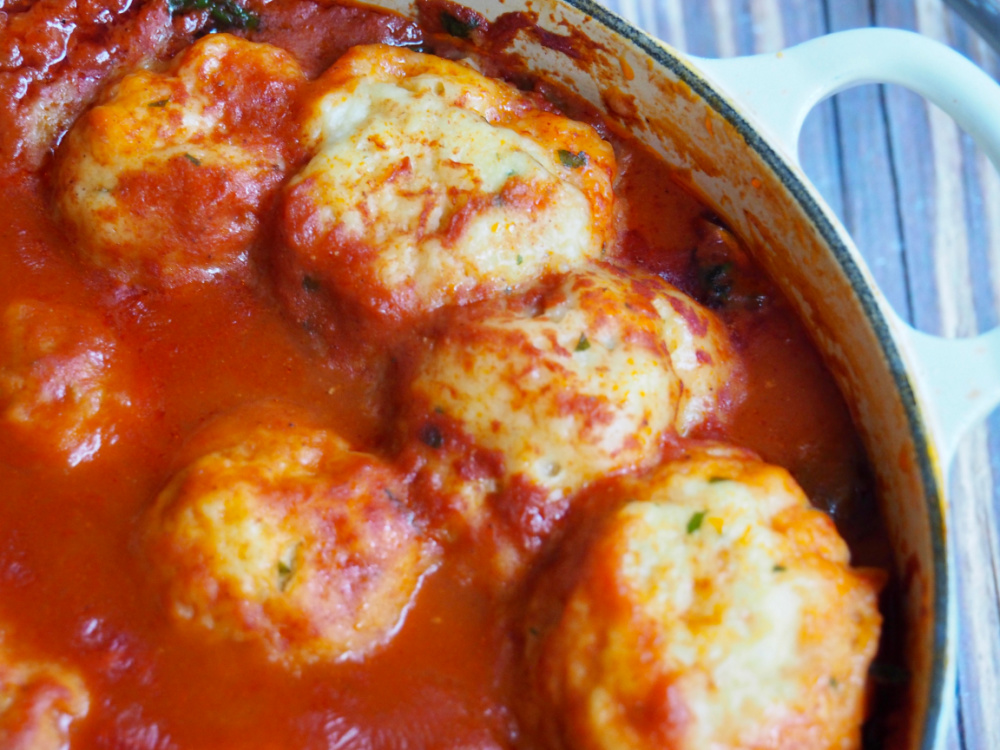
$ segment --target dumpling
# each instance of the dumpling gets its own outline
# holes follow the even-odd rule
[[[123,426],[135,420],[134,369],[130,357],[111,330],[92,312],[68,304],[26,299],[11,303],[4,312],[0,329],[0,419],[21,442],[22,448],[29,447],[36,458],[49,460],[53,455],[70,467],[91,460],[103,449],[119,440]]]
[[[68,134],[58,156],[55,184],[58,208],[70,228],[79,256],[125,282],[151,287],[170,287],[208,279],[244,266],[271,197],[282,182],[291,157],[283,127],[292,110],[292,101],[305,79],[293,57],[285,51],[222,34],[206,36],[178,56],[164,72],[141,69],[127,75],[114,85],[80,118]]]
[[[359,659],[389,640],[402,622],[423,578],[437,562],[435,546],[425,539],[406,506],[407,488],[394,471],[373,456],[353,451],[335,434],[288,420],[230,434],[228,445],[202,455],[177,474],[159,495],[148,521],[145,545],[164,588],[167,611],[174,620],[223,639],[255,641],[263,645],[270,659],[292,665],[324,660]]]
[[[462,523],[481,530],[500,518],[528,549],[545,535],[566,509],[569,497],[593,480],[618,472],[649,466],[659,460],[663,437],[676,432],[684,436],[709,417],[724,421],[729,403],[740,395],[740,361],[716,317],[658,277],[627,272],[609,265],[597,265],[567,276],[549,290],[503,305],[485,305],[481,310],[459,311],[441,338],[427,340],[409,386],[407,420],[410,437],[425,457],[427,473],[435,474],[431,494],[449,498]]]
[[[602,253],[612,234],[612,182],[616,168],[612,148],[589,126],[552,112],[544,102],[458,63],[397,48],[375,45],[352,48],[317,81],[307,104],[302,136],[315,155],[292,179],[286,192],[283,223],[286,248],[278,264],[285,298],[298,318],[319,328],[334,324],[328,307],[339,305],[384,321],[404,322],[443,305],[473,301],[507,289],[521,289],[546,274],[565,272]]]
[[[664,465],[648,476],[621,480],[613,494],[624,502],[593,534],[575,568],[552,575],[571,582],[563,598],[543,589],[530,622],[529,648],[538,708],[529,708],[553,747],[600,749],[707,748],[843,749],[859,747],[868,668],[877,648],[881,621],[877,606],[880,574],[849,567],[849,553],[829,517],[813,508],[787,472],[732,449],[715,449]]]
[[[55,663],[30,659],[19,658],[4,641],[0,632],[0,747],[12,750],[62,750],[68,746],[70,727],[74,721],[84,718],[89,711],[90,695],[80,676],[73,671]]]

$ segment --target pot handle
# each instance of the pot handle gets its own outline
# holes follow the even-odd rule
[[[799,168],[798,143],[801,128],[809,111],[822,100],[847,88],[868,83],[897,83],[921,95],[948,113],[975,141],[1000,171],[1000,85],[958,52],[916,33],[893,29],[865,28],[827,35],[774,54],[724,59],[692,58],[696,68],[724,92],[740,102],[750,121],[772,139],[787,160]],[[944,339],[919,332],[891,313],[922,392],[924,412],[930,417],[944,466],[948,466],[964,433],[1000,403],[1000,329],[969,339]]]

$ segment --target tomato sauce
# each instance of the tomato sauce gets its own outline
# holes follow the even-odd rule
[[[184,465],[184,443],[214,416],[263,400],[276,399],[303,407],[358,447],[383,452],[394,402],[391,370],[383,357],[331,358],[278,304],[268,271],[267,244],[255,249],[256,270],[174,290],[148,291],[124,288],[76,260],[65,231],[54,219],[48,183],[51,157],[17,160],[0,182],[0,310],[21,298],[72,304],[93,312],[132,356],[132,399],[112,439],[95,458],[72,467],[10,431],[0,431],[0,622],[10,624],[14,651],[76,667],[91,691],[90,713],[72,729],[73,748],[361,748],[529,746],[510,707],[518,693],[513,617],[519,604],[485,589],[449,561],[426,581],[393,642],[363,662],[312,665],[291,671],[268,661],[254,645],[179,632],[165,616],[138,539],[144,513],[171,475]],[[639,144],[609,130],[622,169],[618,192],[627,206],[625,248],[631,259],[715,308],[729,328],[747,369],[748,393],[727,428],[708,426],[698,436],[744,445],[792,472],[818,506],[833,513],[859,564],[886,565],[865,457],[844,402],[809,338],[775,288],[758,272],[720,220]],[[69,38],[63,58],[17,25],[15,9],[4,16],[4,46],[37,49],[46,59],[18,78],[0,80],[4,154],[9,158],[38,150],[25,131],[27,100],[14,94],[17,81],[40,91],[44,80],[81,74],[73,117],[117,68],[151,51],[163,58],[204,29],[209,17],[202,11],[160,21],[161,38],[147,32],[139,21],[165,9],[120,1],[88,4],[100,11]],[[286,47],[314,77],[352,44],[379,41],[434,49],[435,36],[398,17],[356,7],[291,0],[264,7],[260,25],[247,38]],[[38,3],[20,14],[49,14],[49,27],[61,13],[57,5]],[[95,45],[108,52],[108,60],[84,52]],[[723,272],[713,252],[730,258]]]

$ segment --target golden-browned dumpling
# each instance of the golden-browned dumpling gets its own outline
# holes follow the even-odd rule
[[[24,446],[29,446],[39,456],[56,456],[71,467],[94,458],[100,450],[119,440],[121,427],[133,419],[133,369],[131,360],[114,335],[94,313],[66,304],[23,299],[9,305],[0,320],[0,420]]]
[[[725,419],[724,393],[739,393],[740,365],[722,326],[712,314],[657,277],[600,265],[566,276],[556,288],[500,310],[486,305],[482,313],[461,311],[442,339],[430,341],[410,386],[410,430],[416,441],[424,441],[430,471],[443,474],[438,493],[454,493],[459,511],[474,526],[485,525],[483,500],[490,493],[501,492],[495,504],[516,526],[528,524],[544,535],[545,519],[561,514],[567,498],[590,481],[617,471],[644,466],[658,460],[663,436],[675,430],[683,435],[709,416]],[[480,451],[495,454],[494,473],[460,466],[469,460],[461,451],[469,440]]]
[[[449,303],[464,303],[503,289],[524,287],[546,273],[563,272],[601,254],[611,232],[613,151],[591,127],[546,110],[544,102],[458,63],[397,48],[377,45],[356,47],[343,56],[317,82],[303,126],[303,139],[314,146],[314,158],[292,180],[286,195],[284,227],[288,247],[282,265],[285,293],[299,318],[322,317],[326,297],[347,300],[363,313],[400,321]]]
[[[89,694],[81,678],[74,672],[55,663],[19,658],[3,641],[4,634],[0,633],[0,746],[6,750],[62,750],[68,747],[70,727],[73,721],[85,717],[89,709]]]
[[[201,456],[176,475],[159,495],[151,516],[146,539],[150,557],[165,585],[167,609],[174,619],[227,639],[259,641],[271,659],[289,664],[362,657],[389,639],[400,624],[424,576],[436,562],[435,548],[422,537],[406,507],[406,487],[394,471],[370,455],[354,452],[332,432],[287,423],[265,425],[231,437],[231,445]]]
[[[554,747],[617,750],[735,748],[772,748],[776,750],[842,750],[859,747],[867,671],[878,644],[880,624],[877,602],[880,575],[849,568],[849,553],[829,517],[813,508],[788,472],[728,448],[662,465],[652,476],[622,480],[617,492],[625,503],[598,530],[577,570],[561,572],[573,581],[565,606],[549,623],[532,620],[529,627],[541,637],[529,639],[540,703],[535,715]],[[553,596],[546,591],[538,610],[544,612]]]
[[[243,265],[259,225],[261,212],[282,180],[290,157],[282,131],[293,97],[305,79],[291,55],[268,45],[251,43],[223,33],[205,37],[179,55],[164,72],[136,70],[108,89],[98,102],[77,121],[62,147],[55,176],[58,207],[71,229],[80,256],[126,282],[168,287],[210,278]]]

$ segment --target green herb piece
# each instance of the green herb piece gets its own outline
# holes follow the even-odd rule
[[[168,0],[168,7],[173,14],[197,10],[208,10],[210,17],[220,25],[253,30],[259,27],[259,18],[245,9],[234,0]]]
[[[286,588],[293,574],[293,568],[289,564],[282,560],[279,560],[277,564],[278,582],[279,591],[283,592]]]
[[[697,531],[701,526],[708,511],[707,510],[694,513],[687,524],[687,533],[691,534]]]
[[[302,288],[308,292],[317,292],[320,288],[320,283],[315,278],[308,275],[304,275],[302,281]]]
[[[780,572],[784,572],[788,569],[783,565],[778,564],[773,566],[773,572],[780,573]]]
[[[708,479],[708,484],[716,484],[724,482],[733,481],[728,478],[717,476],[713,476]]]
[[[518,254],[516,257],[516,263],[517,265],[521,265],[523,263],[523,259],[522,255]]]
[[[701,279],[706,292],[706,303],[712,307],[719,307],[725,305],[730,299],[734,285],[732,261],[702,268]]]
[[[559,161],[564,167],[575,169],[583,167],[588,163],[588,155],[582,151],[575,153],[561,148],[558,152]]]
[[[835,689],[839,686],[838,680],[834,677],[830,677],[829,680],[829,686]]]
[[[575,347],[575,351],[580,352],[588,350],[591,346],[589,341],[584,333],[581,333],[580,337]]]
[[[169,103],[170,99],[168,97],[163,99],[157,100],[149,103],[147,106],[153,108],[158,108],[165,107]]]
[[[462,39],[466,39],[470,36],[471,32],[479,28],[480,23],[478,19],[473,16],[468,20],[462,20],[447,12],[441,12],[440,19],[443,29],[450,35]]]
[[[183,156],[195,166],[201,166],[201,161],[190,153],[185,152]]]

